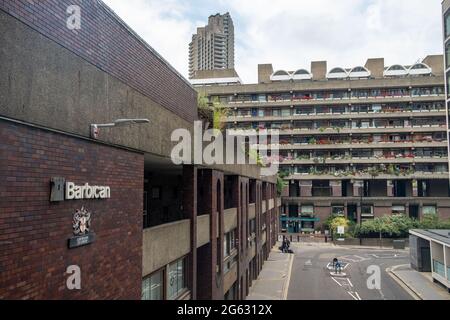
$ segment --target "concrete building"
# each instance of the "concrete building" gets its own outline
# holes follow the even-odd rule
[[[443,67],[443,56],[427,56],[419,63],[407,65],[401,64],[386,66],[383,58],[370,59],[363,65],[350,68],[337,67],[328,68],[326,61],[312,62],[310,70],[300,68],[295,71],[274,70],[271,64],[258,65],[258,84],[213,85],[208,84],[196,89],[216,101],[220,101],[229,108],[228,128],[238,134],[249,135],[252,129],[269,132],[280,130],[280,155],[276,158],[269,153],[266,162],[276,162],[280,164],[280,172],[289,184],[283,195],[283,230],[294,233],[321,230],[323,222],[332,214],[344,215],[355,222],[385,215],[402,213],[418,219],[425,213],[436,213],[442,218],[450,218],[447,127]]]
[[[434,281],[443,285],[450,291],[450,230],[410,230],[410,245],[411,267],[420,272],[431,272]]]
[[[446,101],[447,119],[448,139],[450,143],[450,109],[449,105],[450,89],[449,87],[450,83],[450,0],[445,0],[442,2],[443,22],[444,48],[444,59],[445,79]]]
[[[218,14],[210,16],[208,20],[208,26],[197,28],[197,33],[192,36],[192,41],[189,45],[189,77],[192,78],[196,77],[198,71],[204,70],[227,69],[234,69],[234,28],[233,21],[229,13],[226,13],[222,15]]]
[[[77,0],[52,2],[19,0],[0,2],[0,162],[0,299],[244,299],[277,239],[280,201],[277,197],[274,177],[262,177],[257,166],[218,165],[214,166],[175,165],[170,158],[172,147],[171,134],[175,129],[184,128],[192,132],[197,115],[197,93],[189,83],[102,2]],[[149,124],[101,129],[98,139],[91,139],[90,125],[137,118],[149,118]],[[79,29],[67,28],[68,6],[79,5],[82,23]],[[80,289],[76,280],[70,281],[69,277],[80,275]],[[68,190],[78,190],[74,198]]]

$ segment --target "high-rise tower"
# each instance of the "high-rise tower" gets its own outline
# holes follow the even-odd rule
[[[234,28],[233,21],[229,13],[226,13],[222,15],[218,14],[210,16],[208,20],[208,26],[197,28],[197,33],[193,35],[192,40],[189,46],[189,77],[191,78],[195,77],[196,71],[203,70],[232,69],[234,68]]]

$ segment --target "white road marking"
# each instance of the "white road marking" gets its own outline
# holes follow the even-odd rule
[[[339,282],[333,277],[330,278],[333,279],[341,288],[342,286],[343,285]]]
[[[348,293],[354,300],[358,300],[358,298],[353,295],[353,293],[348,291]]]
[[[351,281],[349,281],[351,280],[347,278],[347,280],[351,287],[354,287]]]
[[[359,300],[362,300],[358,293],[356,291],[355,293]]]

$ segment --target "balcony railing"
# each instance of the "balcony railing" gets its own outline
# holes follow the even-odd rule
[[[230,97],[229,104],[242,103],[264,102],[268,103],[279,102],[298,102],[314,100],[316,101],[337,100],[362,99],[377,99],[400,98],[410,98],[433,97],[440,97],[445,95],[444,87],[433,87],[428,89],[412,91],[405,89],[363,91],[359,90],[354,90],[350,92],[339,91],[333,92],[302,93],[284,94],[270,94],[265,97],[265,100],[261,100],[261,97],[245,96]]]

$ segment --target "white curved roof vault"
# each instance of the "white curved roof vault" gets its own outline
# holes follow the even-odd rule
[[[356,66],[358,67],[354,67],[349,73],[349,77],[352,78],[362,78],[369,77],[371,76],[371,72],[366,68],[362,66]]]
[[[284,70],[278,70],[273,73],[270,78],[273,81],[286,81],[291,79],[291,74],[288,72]]]
[[[327,78],[330,79],[338,79],[347,78],[348,76],[348,75],[347,71],[343,68],[339,67],[336,67],[332,69],[331,70],[327,75]]]
[[[312,79],[313,75],[308,71],[305,69],[299,69],[293,73],[292,78],[295,80],[308,80]]]
[[[432,73],[432,69],[427,65],[424,63],[417,63],[413,65],[412,65],[409,70],[408,73],[411,75],[428,75]]]
[[[384,72],[384,76],[390,77],[391,76],[404,76],[408,74],[408,69],[402,65],[398,64],[394,64],[387,68]]]

